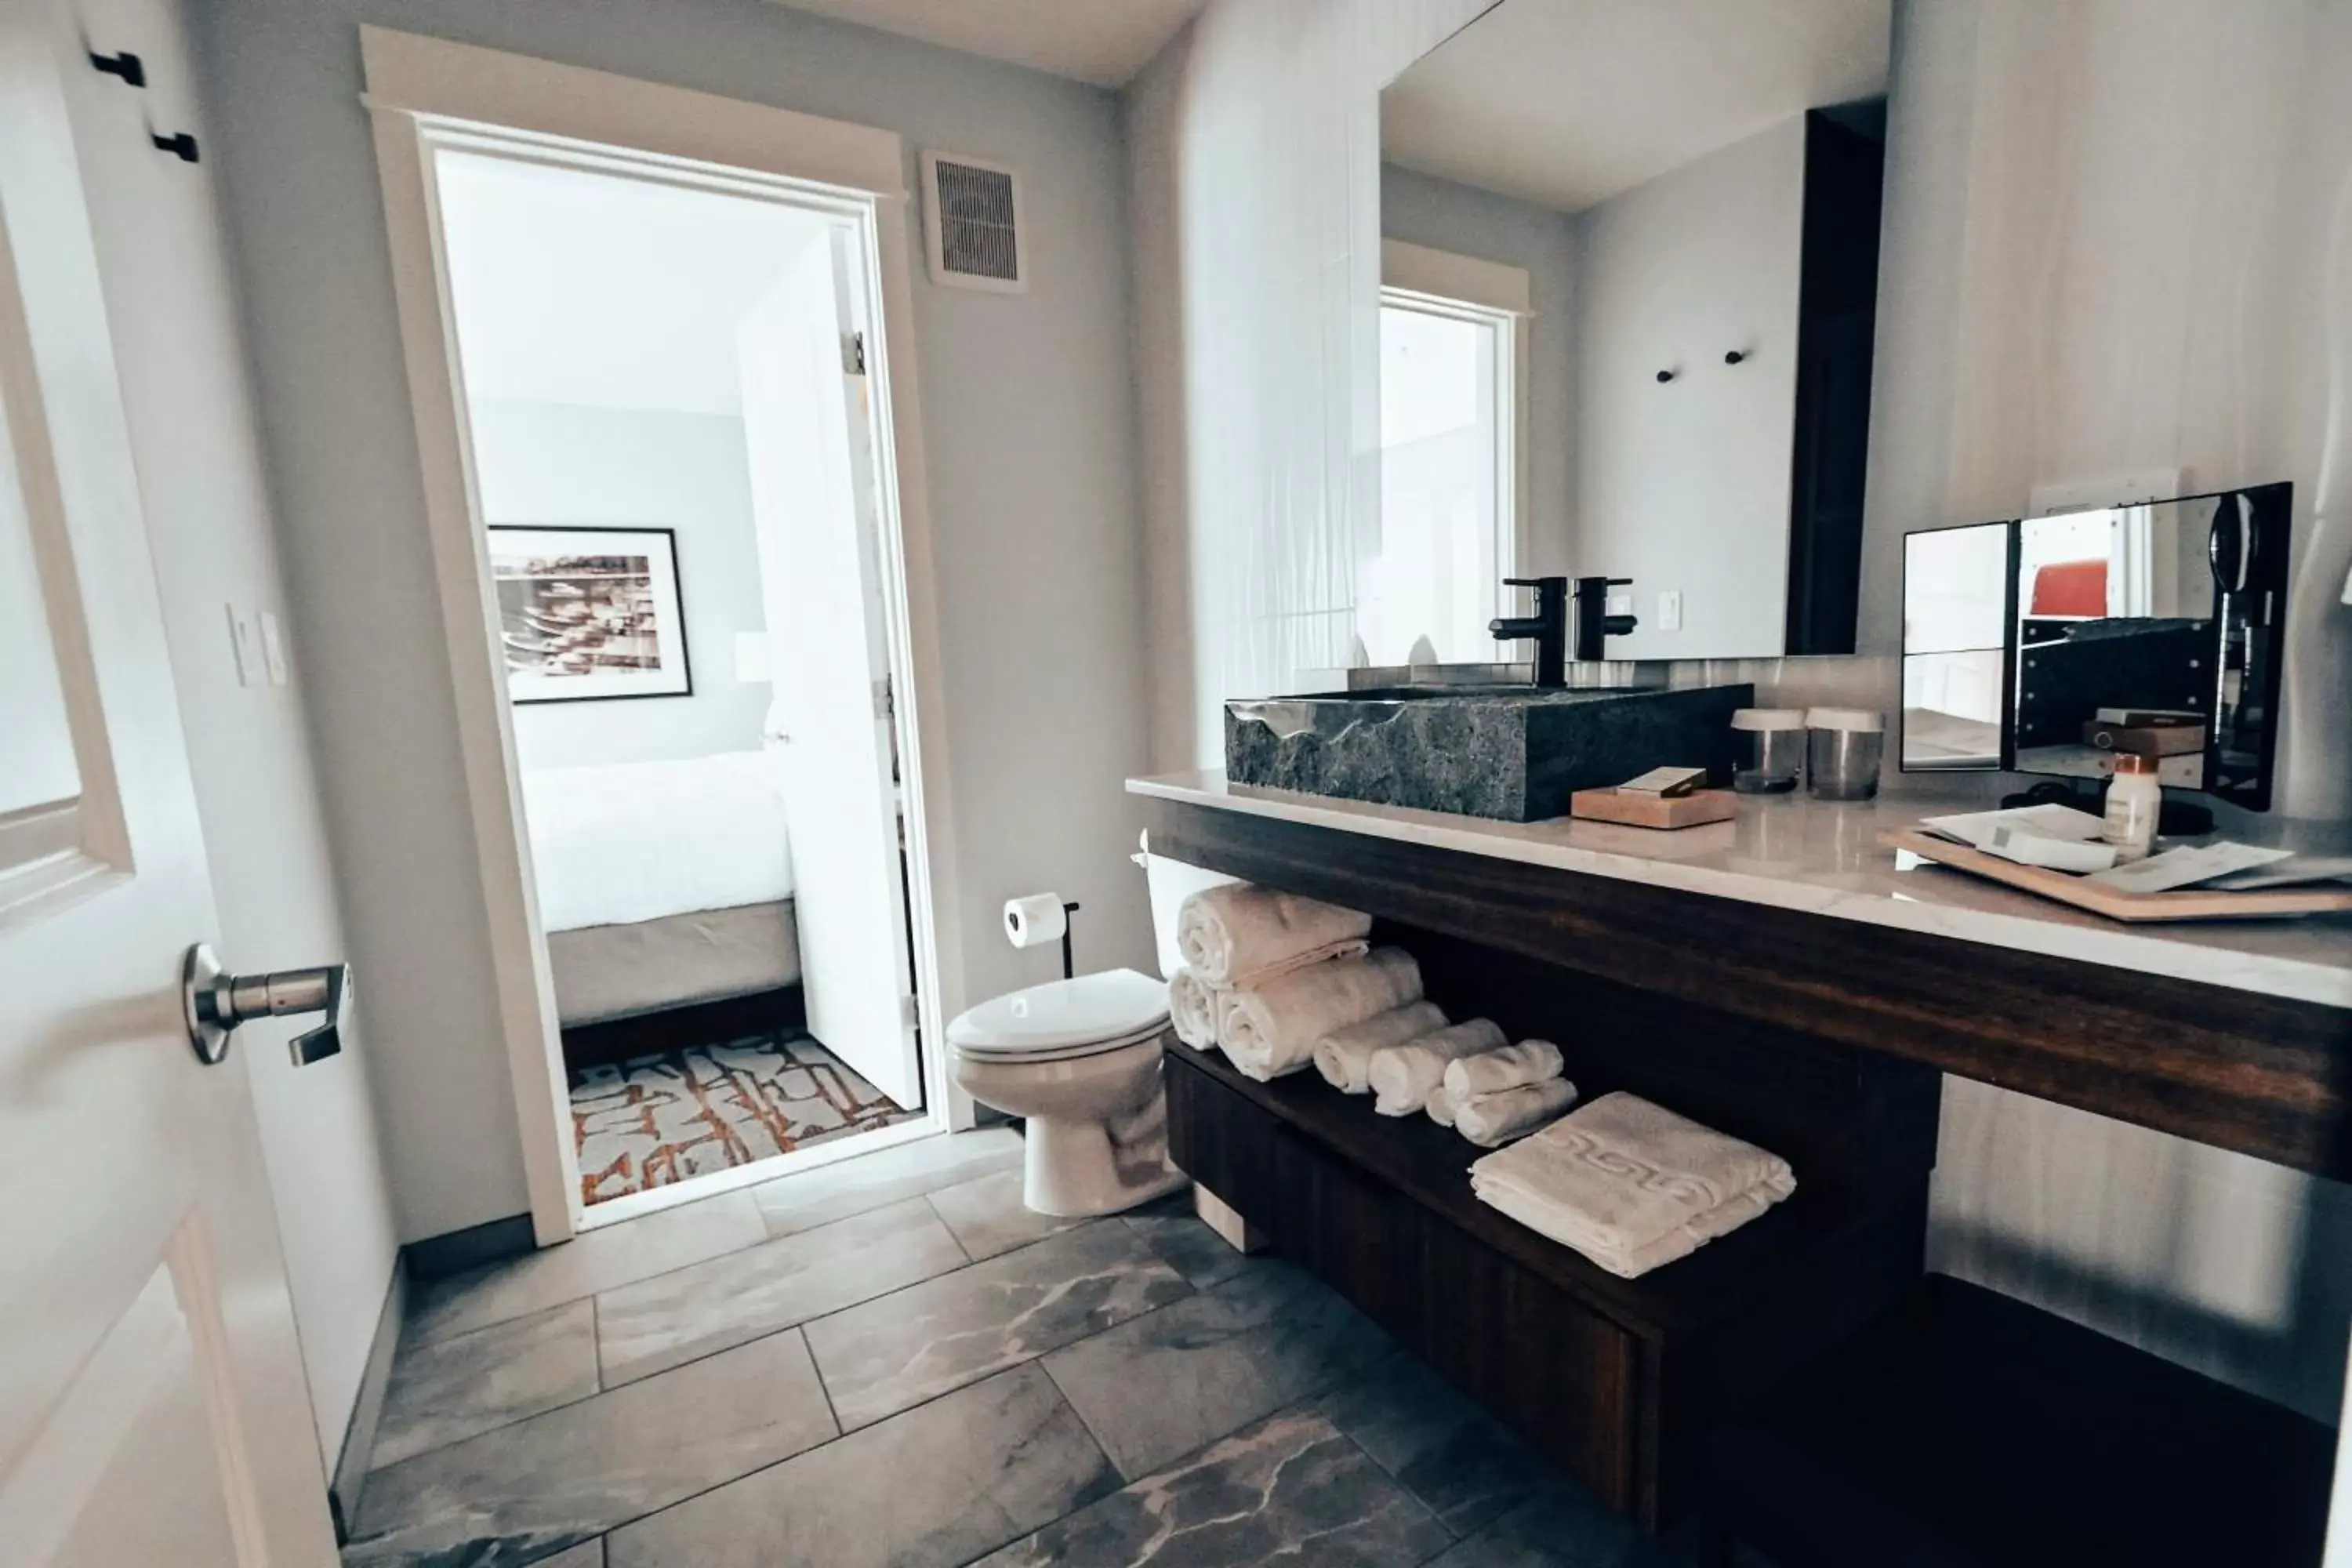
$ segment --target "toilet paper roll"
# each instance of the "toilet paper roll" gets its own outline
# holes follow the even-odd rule
[[[1066,930],[1067,918],[1061,895],[1046,891],[1009,900],[1004,906],[1003,917],[1007,937],[1013,947],[1023,948],[1058,942]]]

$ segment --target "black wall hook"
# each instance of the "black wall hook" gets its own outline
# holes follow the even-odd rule
[[[1745,351],[1734,350],[1727,353],[1724,357],[1725,364],[1734,366],[1740,364],[1748,356]]]
[[[126,51],[110,56],[89,51],[88,57],[92,68],[100,73],[116,76],[127,85],[135,89],[142,89],[148,85],[143,62],[138,54]]]
[[[1662,369],[1655,374],[1655,380],[1660,384],[1671,383],[1675,377],[1677,373],[1672,369]]]
[[[184,132],[167,136],[150,131],[151,142],[157,150],[173,153],[184,163],[193,163],[199,162],[198,143],[193,134]]]

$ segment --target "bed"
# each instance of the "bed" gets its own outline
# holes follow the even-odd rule
[[[762,752],[745,752],[680,760],[533,770],[520,778],[539,900],[561,1023],[568,1027],[779,989],[800,980],[793,870],[776,761]]]

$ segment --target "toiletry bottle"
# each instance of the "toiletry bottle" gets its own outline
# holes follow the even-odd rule
[[[2148,855],[2153,844],[2162,795],[2157,775],[2158,759],[2121,752],[2115,757],[2115,773],[2105,798],[2104,840],[2116,847],[2118,863],[2136,861]]]

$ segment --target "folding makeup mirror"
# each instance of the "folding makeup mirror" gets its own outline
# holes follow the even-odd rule
[[[2279,483],[2232,491],[2064,511],[2042,517],[1906,534],[1901,766],[1910,772],[2003,770],[2084,780],[2090,788],[2112,773],[2118,751],[2154,755],[2165,786],[2207,793],[2255,811],[2270,806],[2292,485]]]

